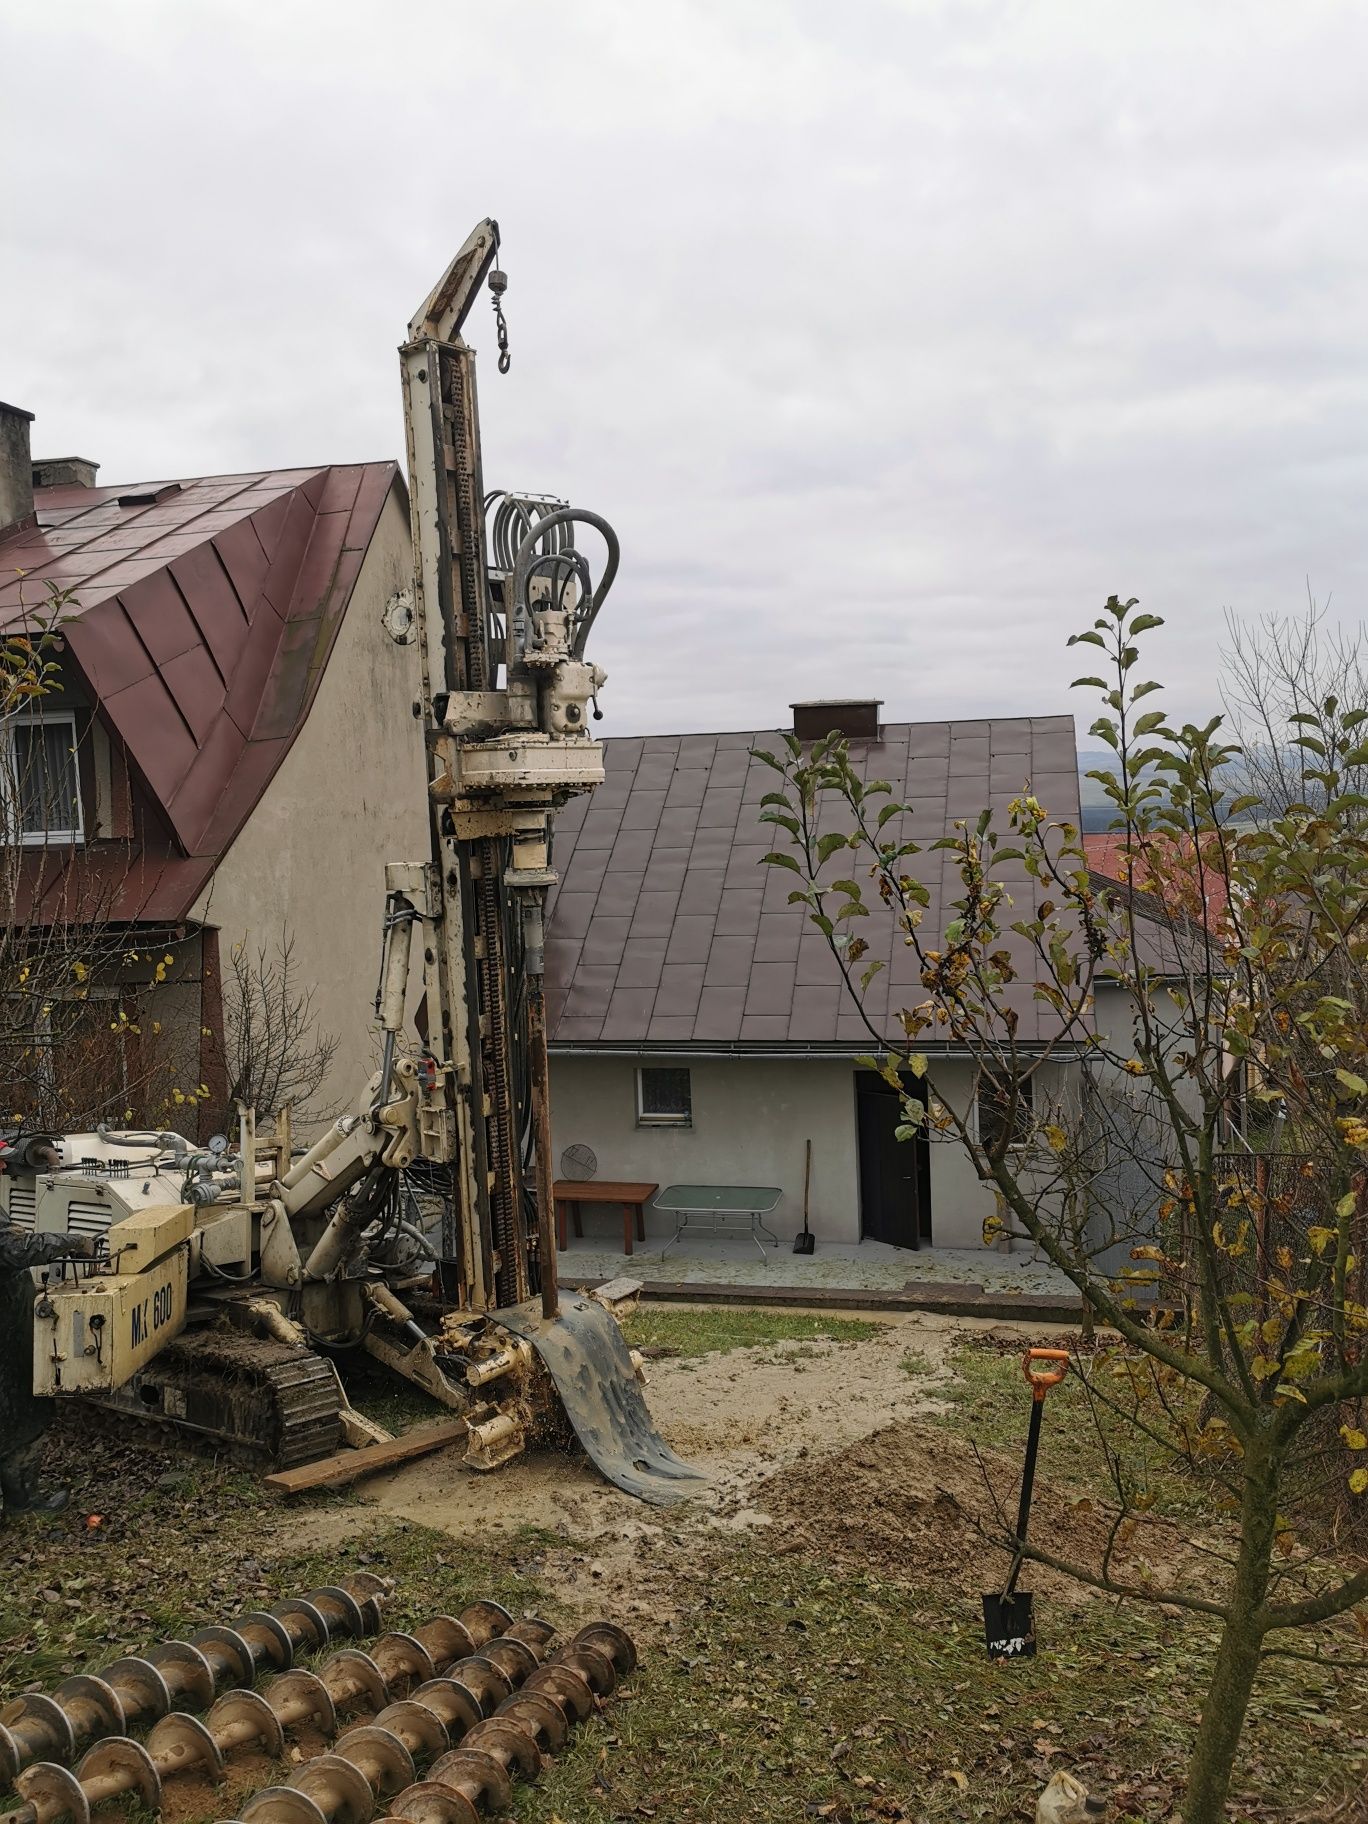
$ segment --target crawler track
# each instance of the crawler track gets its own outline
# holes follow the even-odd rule
[[[114,1410],[159,1423],[230,1450],[235,1457],[256,1467],[276,1470],[297,1467],[333,1453],[341,1446],[340,1395],[332,1364],[314,1352],[239,1331],[217,1328],[188,1332],[166,1346],[155,1359],[105,1402]]]

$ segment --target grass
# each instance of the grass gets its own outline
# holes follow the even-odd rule
[[[360,1356],[343,1368],[343,1378],[349,1399],[358,1411],[396,1436],[415,1426],[454,1416],[447,1408],[420,1387],[388,1371],[373,1358]]]
[[[521,1794],[517,1816],[543,1824],[602,1824],[637,1817],[692,1824],[724,1818],[762,1824],[826,1817],[843,1824],[880,1820],[999,1820],[1028,1818],[1052,1769],[1066,1766],[1115,1800],[1115,1824],[1151,1824],[1171,1811],[1203,1686],[1209,1641],[1204,1627],[1181,1628],[1156,1614],[1121,1614],[1104,1602],[1039,1616],[1045,1643],[1037,1659],[1001,1667],[987,1661],[975,1603],[937,1590],[904,1587],[736,1546],[680,1567],[677,1622],[666,1643],[645,1657],[626,1697],[585,1728],[536,1788]],[[1287,1671],[1266,1682],[1243,1754],[1234,1817],[1284,1817],[1294,1801],[1342,1791],[1355,1776],[1343,1736],[1362,1735],[1368,1716],[1362,1696],[1347,1710],[1330,1674]]]
[[[979,1446],[1024,1452],[1032,1402],[1021,1371],[1019,1350],[1004,1354],[985,1342],[965,1342],[951,1351],[952,1378],[937,1385],[936,1394],[949,1407],[932,1421],[972,1438]],[[1047,1394],[1042,1424],[1038,1474],[1082,1495],[1114,1500],[1115,1492],[1102,1437],[1119,1423],[1114,1416],[1090,1404],[1083,1384],[1072,1367],[1063,1382]],[[1215,1517],[1210,1488],[1167,1460],[1157,1445],[1146,1445],[1133,1434],[1126,1434],[1123,1456],[1133,1492],[1148,1496],[1152,1512],[1183,1520]],[[1097,1371],[1105,1376],[1105,1363]]]
[[[1039,1658],[1004,1667],[987,1662],[973,1589],[921,1575],[913,1558],[899,1582],[774,1533],[738,1538],[694,1525],[684,1516],[654,1516],[641,1542],[642,1664],[619,1698],[579,1730],[536,1787],[519,1786],[513,1814],[523,1824],[606,1824],[653,1817],[661,1824],[786,1824],[814,1817],[840,1824],[995,1824],[1028,1819],[1049,1772],[1064,1765],[1113,1798],[1113,1824],[1154,1824],[1173,1813],[1207,1671],[1212,1638],[1206,1620],[1090,1600],[1075,1607],[1038,1596]],[[115,1432],[59,1436],[53,1467],[76,1491],[69,1514],[7,1522],[0,1564],[0,1696],[100,1667],[116,1656],[367,1568],[396,1581],[385,1624],[401,1629],[484,1596],[564,1622],[546,1556],[593,1555],[593,1545],[529,1529],[474,1542],[381,1517],[338,1540],[339,1495],[282,1505],[247,1475],[120,1445]],[[1314,1812],[1363,1778],[1368,1734],[1368,1681],[1325,1668],[1274,1660],[1261,1683],[1240,1761],[1232,1819],[1260,1823]],[[772,1312],[652,1307],[632,1320],[633,1339],[698,1353],[749,1346],[862,1340],[882,1326]],[[988,1446],[1021,1447],[1029,1408],[1016,1357],[963,1345],[937,1390],[951,1405],[941,1423]],[[1041,1474],[1086,1492],[1101,1474],[1078,1387],[1049,1395]],[[239,1773],[219,1795],[205,1788],[202,1814],[178,1804],[180,1824],[234,1813],[248,1776]],[[255,1766],[253,1790],[287,1773]],[[82,1516],[95,1510],[106,1520],[89,1532]]]
[[[881,1333],[885,1326],[872,1321],[741,1307],[665,1307],[639,1305],[622,1326],[631,1347],[664,1349],[685,1358],[749,1347],[828,1341],[851,1343],[867,1340]]]

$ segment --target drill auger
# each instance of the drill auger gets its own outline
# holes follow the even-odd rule
[[[184,1640],[163,1641],[140,1656],[118,1658],[97,1675],[79,1674],[67,1679],[51,1693],[24,1693],[0,1711],[0,1790],[14,1783],[24,1769],[39,1761],[69,1763],[83,1745],[144,1728],[177,1710],[205,1709],[221,1691],[251,1685],[263,1671],[289,1668],[298,1653],[317,1651],[342,1634],[357,1639],[377,1632],[382,1621],[380,1601],[388,1586],[378,1577],[362,1572],[343,1585],[325,1587],[276,1603],[270,1611],[245,1613],[228,1626],[207,1626]]]
[[[607,1696],[636,1664],[635,1648],[626,1632],[605,1621],[582,1629],[568,1645],[538,1664],[538,1651],[512,1636],[488,1646],[483,1655],[511,1674],[514,1688],[483,1714],[426,1685],[340,1736],[333,1751],[310,1760],[284,1786],[265,1789],[249,1801],[234,1824],[371,1824],[378,1804],[385,1810],[381,1824],[479,1824],[481,1814],[501,1815],[512,1803],[514,1778],[538,1779],[548,1757],[565,1745],[573,1726],[591,1713],[598,1697]],[[425,1778],[416,1779],[416,1766],[435,1755]]]
[[[351,1647],[335,1652],[314,1672],[294,1667],[270,1681],[261,1693],[246,1689],[228,1689],[202,1719],[181,1711],[159,1717],[143,1744],[123,1735],[101,1740],[88,1750],[75,1770],[49,1761],[26,1768],[16,1782],[25,1804],[10,1814],[11,1824],[49,1824],[64,1815],[75,1824],[88,1824],[90,1810],[123,1793],[137,1794],[149,1810],[159,1810],[164,1779],[190,1773],[217,1782],[226,1777],[227,1755],[254,1746],[276,1757],[283,1752],[286,1732],[310,1724],[328,1737],[336,1733],[341,1715],[372,1705],[386,1706],[415,1686],[430,1693],[433,1720],[447,1713],[462,1730],[508,1699],[516,1682],[537,1666],[554,1630],[535,1617],[516,1623],[501,1605],[483,1600],[469,1606],[460,1617],[439,1616],[411,1634],[387,1634],[376,1640],[370,1654]]]

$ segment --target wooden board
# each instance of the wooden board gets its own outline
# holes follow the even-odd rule
[[[348,1450],[300,1467],[267,1475],[263,1479],[264,1486],[285,1493],[298,1493],[319,1488],[343,1486],[369,1474],[379,1472],[463,1439],[468,1432],[464,1421],[452,1421],[420,1428],[386,1442]]]

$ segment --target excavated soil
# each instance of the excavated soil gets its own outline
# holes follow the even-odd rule
[[[972,1592],[1000,1581],[1010,1560],[998,1542],[1013,1526],[1021,1460],[991,1450],[973,1454],[962,1438],[927,1424],[910,1421],[876,1432],[836,1459],[819,1459],[769,1479],[756,1491],[755,1499],[781,1537],[766,1539],[771,1554],[800,1553],[822,1562],[864,1569],[893,1582],[924,1582],[929,1578]],[[1053,1554],[1088,1566],[1100,1563],[1110,1524],[1104,1512],[1036,1479],[1031,1520],[1033,1538],[1047,1542]],[[1085,1602],[1090,1594],[1070,1579],[1033,1563],[1023,1581],[1033,1589]],[[1136,1568],[1118,1556],[1117,1571]]]
[[[530,1453],[487,1477],[466,1470],[452,1452],[441,1453],[363,1486],[356,1504],[310,1517],[321,1545],[366,1531],[378,1517],[407,1519],[468,1539],[532,1525],[550,1537],[535,1555],[535,1572],[577,1612],[612,1612],[649,1629],[668,1623],[679,1599],[678,1554],[722,1531],[754,1531],[766,1551],[861,1567],[897,1583],[947,1579],[971,1594],[1001,1581],[1010,1558],[998,1542],[1011,1530],[1021,1467],[1020,1453],[975,1451],[962,1436],[927,1421],[942,1408],[948,1354],[968,1329],[1018,1339],[1012,1328],[916,1314],[890,1320],[863,1342],[779,1344],[651,1364],[648,1398],[660,1430],[675,1450],[707,1471],[711,1481],[701,1494],[674,1509],[648,1508],[607,1485],[580,1457]],[[1032,1534],[1065,1558],[1096,1566],[1106,1543],[1108,1516],[1038,1477],[1033,1508]],[[1116,1555],[1115,1570],[1165,1583],[1182,1567],[1181,1541],[1147,1531],[1143,1560]],[[1090,1601],[1090,1592],[1045,1567],[1031,1566],[1027,1584],[1075,1603]]]

